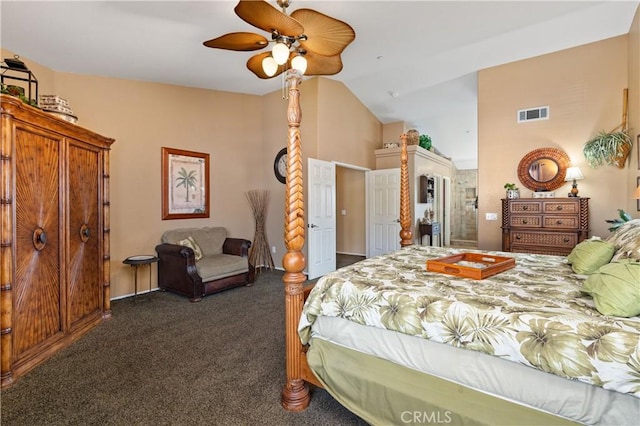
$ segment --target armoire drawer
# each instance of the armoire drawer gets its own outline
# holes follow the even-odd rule
[[[543,221],[541,215],[533,216],[529,216],[513,215],[510,219],[510,223],[512,227],[532,227],[539,228],[543,226]]]
[[[540,201],[522,201],[512,200],[509,205],[509,211],[512,213],[543,213],[542,202]]]
[[[574,233],[563,233],[559,232],[555,233],[513,231],[511,234],[511,242],[514,246],[519,245],[547,246],[573,248],[578,242],[578,236]]]
[[[578,214],[580,206],[578,203],[571,201],[543,201],[543,213],[568,214]]]
[[[543,218],[543,224],[544,228],[555,228],[578,229],[579,227],[579,215],[556,216],[546,215]]]

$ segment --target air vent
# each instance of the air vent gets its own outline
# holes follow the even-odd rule
[[[539,107],[528,109],[523,110],[519,110],[517,116],[517,121],[522,122],[540,120],[545,120],[549,118],[549,106],[542,106],[544,107]]]

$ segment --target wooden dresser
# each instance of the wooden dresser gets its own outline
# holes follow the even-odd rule
[[[502,250],[508,252],[516,252],[561,255],[568,255],[578,243],[589,237],[589,219],[588,204],[589,198],[518,198],[516,199],[502,199]]]
[[[1,348],[0,367],[1,387],[5,387],[106,318],[110,316],[109,285],[109,149],[114,140],[96,134],[25,104],[15,97],[1,95],[0,196],[0,262],[2,266],[0,277],[0,344]]]

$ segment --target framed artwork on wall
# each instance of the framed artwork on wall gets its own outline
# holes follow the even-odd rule
[[[638,158],[637,167],[639,171],[640,169],[640,134],[638,134],[637,137],[637,143],[636,147],[637,153],[637,160]]]
[[[209,189],[209,154],[177,149],[162,147],[162,220],[176,219],[209,218],[210,214]]]

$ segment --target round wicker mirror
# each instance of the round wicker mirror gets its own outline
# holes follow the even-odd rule
[[[527,188],[533,191],[552,191],[562,186],[564,182],[566,171],[569,166],[570,162],[569,158],[564,151],[554,148],[541,148],[532,151],[525,155],[520,162],[518,168],[518,177],[521,183]]]

